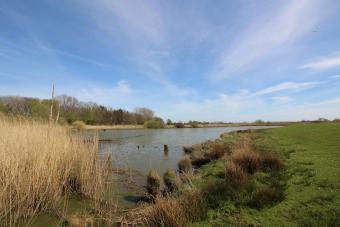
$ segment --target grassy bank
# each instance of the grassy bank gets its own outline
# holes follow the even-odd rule
[[[340,124],[302,124],[300,125],[292,125],[287,127],[257,131],[254,136],[254,145],[256,150],[263,153],[274,152],[283,159],[285,166],[284,172],[274,174],[275,178],[271,178],[267,173],[259,172],[253,176],[253,181],[255,185],[262,184],[275,183],[280,184],[284,194],[284,199],[259,206],[261,202],[265,201],[264,195],[260,196],[262,200],[257,201],[255,208],[244,203],[244,198],[236,200],[230,198],[226,200],[219,201],[217,207],[208,211],[207,219],[195,225],[220,225],[228,223],[232,225],[272,226],[274,224],[280,226],[336,226],[340,224],[340,155]],[[219,160],[209,164],[200,169],[196,178],[198,183],[207,182],[207,178],[218,179],[218,172],[222,172],[225,164]],[[250,196],[256,195],[256,192],[251,192]],[[229,139],[228,137],[223,140]]]
[[[181,183],[175,192],[156,197],[155,202],[134,212],[133,216],[150,226],[251,226],[338,226],[340,222],[340,155],[340,124],[332,123],[324,123],[322,124],[306,124],[292,125],[280,128],[226,134],[216,141],[210,141],[184,150],[191,159],[185,171],[180,171],[178,178]],[[191,165],[197,168],[194,174],[190,171]],[[181,161],[179,167],[183,170],[183,164],[189,161]]]
[[[65,201],[72,195],[76,195],[85,198],[97,200],[102,196],[104,182],[105,170],[104,166],[98,158],[97,148],[98,144],[96,139],[86,142],[79,136],[73,135],[64,127],[52,124],[48,124],[25,120],[2,118],[0,120],[0,173],[1,177],[0,188],[0,225],[3,226],[23,224],[29,224],[37,215],[46,213],[54,215],[62,219]]]

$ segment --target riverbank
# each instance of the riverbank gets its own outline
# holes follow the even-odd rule
[[[292,124],[295,124],[292,122],[279,122],[275,123],[229,123],[221,124],[223,123],[199,124],[193,126],[189,124],[184,124],[183,128],[214,128],[231,127],[252,126],[284,126]],[[142,125],[86,125],[84,129],[89,130],[110,130],[129,129],[147,129]],[[173,125],[166,125],[163,129],[175,129],[177,128]]]
[[[171,226],[274,226],[338,226],[340,222],[340,165],[340,124],[334,123],[321,123],[319,124],[305,124],[295,125],[279,128],[224,134],[217,141],[203,143],[186,149],[192,164],[196,169],[194,174],[187,173],[184,177],[179,175],[182,182],[177,192],[165,197],[159,197],[154,203],[133,214],[139,214],[142,220],[147,220],[149,226],[156,226],[160,223]]]

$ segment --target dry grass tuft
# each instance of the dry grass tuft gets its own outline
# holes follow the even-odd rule
[[[165,186],[166,184],[167,189],[169,192],[173,192],[177,190],[179,186],[179,180],[176,174],[173,170],[169,170],[164,174],[163,179]]]
[[[147,226],[165,226],[180,227],[185,226],[188,221],[183,210],[183,209],[177,199],[168,197],[160,197],[156,199],[153,205],[146,207],[143,213],[144,219],[144,224]]]
[[[192,164],[190,159],[188,158],[183,158],[185,159],[181,159],[178,163],[178,168],[181,173],[190,173],[192,170]]]
[[[228,150],[226,146],[222,144],[216,143],[218,144],[214,144],[211,150],[205,154],[205,156],[212,160],[218,159],[223,157],[227,152]]]
[[[151,226],[149,227],[158,226],[168,226],[179,227],[186,226],[189,221],[198,221],[203,219],[206,215],[207,210],[204,199],[199,191],[193,190],[188,190],[183,193],[179,198],[173,197],[158,197],[155,199],[153,204],[145,204],[141,206],[134,210],[129,211],[121,220],[121,225],[131,226]]]
[[[72,123],[72,125],[75,129],[82,130],[86,129],[86,124],[82,121],[76,121]]]
[[[159,175],[156,170],[151,170],[148,175],[147,178],[147,183],[146,187],[149,194],[154,198],[156,198],[160,193],[161,179]]]
[[[259,154],[253,151],[249,150],[239,150],[232,155],[232,161],[237,165],[244,171],[250,174],[253,174],[259,170],[261,166],[261,159]]]
[[[244,185],[247,181],[247,173],[245,173],[239,165],[237,165],[233,162],[229,162],[226,167],[225,172],[226,178],[232,185],[236,186],[240,186]]]
[[[103,177],[103,169],[100,161],[98,160],[97,151],[98,144],[96,139],[90,142],[84,142],[79,136],[71,135],[65,127],[15,119],[5,119],[0,119],[0,190],[1,194],[0,199],[0,222],[7,225],[15,223],[20,219],[26,219],[34,216],[41,212],[57,210],[59,205],[62,200],[65,193],[71,192],[75,192],[90,198],[98,198],[102,192],[104,178]]]

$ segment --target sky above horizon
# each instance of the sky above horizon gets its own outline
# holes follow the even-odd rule
[[[44,98],[50,97],[52,83],[56,83],[56,95],[68,94],[82,101],[91,101],[114,108],[121,108],[129,110],[143,106],[153,109],[157,115],[165,119],[179,120],[224,121],[253,121],[258,119],[275,121],[300,120],[312,120],[321,117],[331,119],[340,118],[340,15],[340,0],[288,0],[284,1],[268,0],[213,1],[203,0],[180,1],[150,0],[32,0],[28,1],[10,0],[0,0],[0,95],[14,95]]]

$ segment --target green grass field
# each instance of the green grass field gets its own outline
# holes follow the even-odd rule
[[[306,124],[292,125],[280,128],[262,130],[255,133],[255,141],[256,149],[260,152],[273,152],[278,154],[284,162],[286,168],[278,174],[272,173],[271,174],[260,172],[254,175],[251,182],[253,188],[258,188],[262,185],[278,183],[284,192],[284,199],[280,202],[259,207],[249,206],[254,189],[245,188],[231,196],[219,197],[212,195],[215,199],[219,199],[218,205],[209,210],[207,220],[192,225],[197,226],[228,226],[232,225],[239,226],[340,226],[340,124],[332,123],[323,124]],[[210,182],[217,182],[222,181],[220,175],[224,169],[224,163],[221,159],[203,166],[197,173],[193,182],[199,187],[203,187]]]

